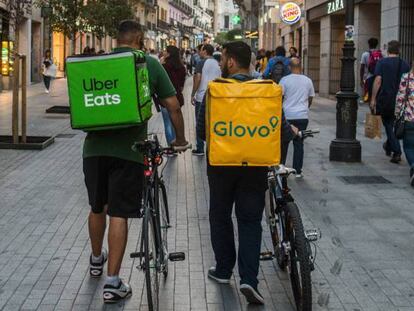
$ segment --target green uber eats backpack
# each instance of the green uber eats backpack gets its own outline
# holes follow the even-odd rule
[[[135,50],[128,52],[118,52],[96,56],[75,56],[66,58],[66,68],[72,128],[87,131],[93,131],[122,128],[140,125],[149,120],[152,115],[152,101],[149,82],[149,76],[144,52]]]

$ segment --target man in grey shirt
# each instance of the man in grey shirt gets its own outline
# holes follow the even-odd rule
[[[200,62],[196,68],[196,72],[194,78],[194,82],[192,94],[192,103],[195,107],[195,113],[196,121],[197,123],[198,116],[207,88],[209,82],[221,76],[221,72],[220,67],[218,63],[213,57],[214,50],[213,46],[209,44],[205,44],[201,49],[202,63]],[[204,142],[201,138],[197,136],[196,141],[196,148],[192,152],[193,155],[202,156],[204,155]]]

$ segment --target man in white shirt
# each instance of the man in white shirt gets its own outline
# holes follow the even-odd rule
[[[209,44],[205,44],[201,49],[201,56],[203,59],[203,63],[199,63],[201,68],[196,69],[196,70],[192,95],[192,103],[195,107],[195,111],[196,121],[198,118],[198,116],[207,88],[209,82],[221,76],[221,70],[219,64],[213,57],[214,50],[213,46]],[[196,142],[196,148],[192,152],[193,155],[202,156],[204,155],[204,142],[201,138],[197,137]]]
[[[281,79],[280,84],[283,89],[283,110],[286,118],[290,124],[295,126],[301,131],[306,129],[309,121],[308,119],[309,109],[312,103],[313,98],[315,94],[314,88],[311,79],[302,74],[301,62],[299,58],[294,57],[290,61],[289,66],[292,74],[286,76]],[[303,139],[298,137],[293,140],[294,149],[293,160],[293,167],[297,172],[296,178],[303,178],[302,172],[304,153],[304,148]],[[289,143],[287,142],[282,145],[282,162],[285,163],[287,155]]]

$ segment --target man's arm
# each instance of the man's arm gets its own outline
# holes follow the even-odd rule
[[[274,61],[273,58],[269,60],[266,68],[263,74],[263,76],[265,79],[269,78],[271,71]]]
[[[376,103],[376,99],[380,88],[382,83],[382,77],[380,76],[376,76],[374,81],[373,86],[372,95],[370,105],[371,110],[374,111]]]
[[[195,75],[194,73],[193,80],[193,87],[191,95],[191,97],[192,99],[195,95],[200,85],[201,81],[201,73],[196,73]]]
[[[311,95],[308,99],[309,104],[308,107],[310,108],[312,104],[313,100],[313,98]]]
[[[180,146],[184,146],[188,144],[185,138],[184,127],[184,121],[180,105],[175,95],[161,100],[162,105],[167,109],[173,126],[175,130],[176,139],[173,145]]]

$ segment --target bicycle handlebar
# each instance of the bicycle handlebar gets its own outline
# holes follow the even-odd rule
[[[320,133],[320,130],[319,129],[315,129],[313,130],[306,130],[300,131],[298,136],[303,139],[305,139],[309,137],[314,137],[314,134],[316,134]]]

